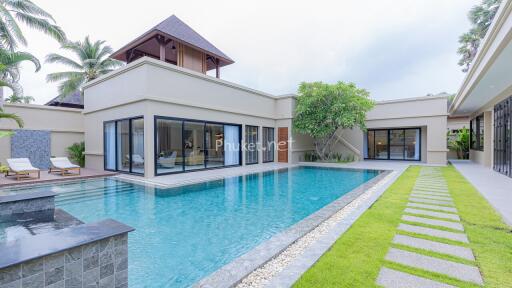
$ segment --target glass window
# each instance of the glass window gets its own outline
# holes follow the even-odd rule
[[[131,172],[136,173],[144,173],[144,120],[141,118],[137,119],[131,119],[131,149],[132,153],[131,164]]]
[[[365,151],[366,155],[367,154],[366,158],[373,159],[375,158],[375,149],[374,132],[376,131],[368,131],[367,134],[367,148]]]
[[[104,152],[105,170],[116,170],[116,134],[115,130],[116,124],[115,122],[109,122],[104,124]]]
[[[264,127],[263,126],[262,134],[263,156],[263,162],[273,162],[274,160],[274,152],[275,148],[274,147],[275,143],[274,138],[274,128]]]
[[[388,130],[375,130],[375,159],[388,159]]]
[[[471,120],[470,125],[471,126],[470,133],[471,149],[476,150],[484,151],[484,115],[482,114]]]
[[[253,164],[258,163],[258,149],[257,145],[258,139],[258,127],[256,126],[246,126],[245,132],[246,152],[245,151],[246,158],[245,160],[246,164]]]
[[[159,174],[183,171],[183,152],[182,129],[182,121],[163,119],[156,119],[156,173]]]
[[[395,160],[403,160],[404,158],[404,153],[405,149],[404,145],[405,137],[405,131],[402,129],[398,130],[390,130],[389,150],[390,154],[390,159]]]
[[[406,129],[405,132],[405,159],[408,160],[420,160],[420,129]]]
[[[129,120],[122,120],[117,122],[117,170],[129,172],[130,170],[130,139],[129,135],[130,133],[129,124]]]
[[[107,170],[121,171],[126,172],[143,174],[145,165],[144,156],[144,122],[143,118],[134,118],[130,119],[127,119],[104,122],[104,168]]]
[[[484,150],[484,116],[482,115],[477,118],[478,126],[478,148],[481,152],[482,151]]]
[[[364,153],[365,159],[403,160],[414,160],[418,161],[421,160],[420,154],[421,154],[420,148],[421,128],[414,128],[408,129],[394,129],[372,130],[367,131],[364,141]]]
[[[234,165],[238,165],[241,163],[240,160],[240,126],[228,125],[224,125],[224,139],[225,161],[226,166]]]
[[[224,126],[220,124],[216,124],[206,123],[206,135],[205,133],[206,141],[206,151],[207,159],[206,164],[207,168],[224,166]]]
[[[183,134],[185,158],[185,170],[192,170],[201,169],[205,168],[205,151],[204,147],[205,143],[205,126],[204,122],[194,122],[184,121],[184,127]]]

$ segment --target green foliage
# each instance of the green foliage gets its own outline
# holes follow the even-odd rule
[[[448,132],[448,147],[453,150],[457,152],[457,155],[458,159],[469,159],[470,136],[470,133],[468,128],[464,127],[457,132],[459,133],[454,133]]]
[[[375,283],[380,270],[383,266],[455,286],[470,288],[479,286],[469,283],[460,281],[435,273],[396,264],[385,260],[385,256],[390,247],[405,249],[411,249],[406,246],[398,246],[392,243],[393,236],[398,233],[434,241],[460,245],[460,243],[427,236],[398,231],[397,227],[402,222],[401,218],[420,170],[419,166],[412,166],[407,169],[386,191],[335,243],[294,285],[294,287],[378,287]],[[441,168],[470,242],[466,246],[474,251],[476,258],[476,265],[482,273],[484,280],[484,287],[503,288],[512,286],[512,239],[511,227],[505,224],[500,216],[469,182],[452,166]],[[429,256],[433,256],[462,263],[467,263],[461,259],[418,249],[411,251]]]
[[[335,134],[338,129],[350,129],[358,127],[364,130],[365,126],[366,113],[374,107],[374,101],[369,98],[369,92],[364,89],[359,88],[353,83],[346,83],[341,81],[335,84],[328,84],[320,82],[302,83],[299,88],[294,118],[294,131],[308,135],[315,138],[315,149],[318,157],[322,160],[327,160],[330,154],[331,145],[335,139]]]
[[[83,141],[79,143],[75,143],[67,148],[68,153],[71,160],[78,164],[79,166],[84,167],[85,165],[85,144]]]
[[[35,64],[36,72],[40,70],[41,66],[37,58],[31,54],[26,52],[14,52],[4,48],[0,48],[0,87],[9,87],[13,92],[13,96],[15,100],[23,95],[23,90],[20,84],[18,83],[20,79],[19,67],[21,63],[27,61]],[[28,97],[33,99],[31,96],[27,96]]]
[[[84,41],[79,41],[73,42],[69,41],[64,43],[61,48],[74,54],[79,61],[76,61],[71,58],[55,53],[48,54],[46,58],[46,63],[53,63],[60,64],[70,67],[70,71],[59,72],[48,74],[46,78],[47,82],[60,82],[58,89],[61,98],[69,95],[80,89],[82,85],[97,78],[102,75],[106,74],[123,65],[120,61],[108,57],[113,51],[111,47],[105,44],[105,41],[97,41],[93,43],[87,35]]]
[[[31,96],[22,96],[14,94],[11,95],[11,96],[6,99],[6,102],[14,104],[17,103],[29,104],[34,101],[35,101],[35,98]]]
[[[14,121],[17,123],[18,127],[22,128],[24,125],[23,121],[18,115],[11,113],[5,113],[1,107],[0,108],[0,120],[5,119],[9,119]],[[12,135],[12,132],[10,131],[0,131],[0,138],[5,137]]]
[[[9,170],[9,168],[7,166],[3,165],[0,164],[0,173],[3,174],[7,173]]]
[[[467,32],[463,34],[459,37],[459,43],[461,44],[457,52],[462,56],[458,63],[458,64],[463,67],[462,71],[467,72],[477,52],[479,46],[486,34],[489,28],[502,0],[482,0],[482,3],[473,7],[469,12],[468,17],[473,27]]]
[[[20,22],[33,29],[38,30],[46,34],[60,42],[65,40],[66,38],[65,34],[61,28],[55,24],[53,17],[47,12],[29,0],[0,0],[0,47],[9,50],[13,52],[17,49],[19,45],[27,45],[27,41],[24,36],[18,22]]]

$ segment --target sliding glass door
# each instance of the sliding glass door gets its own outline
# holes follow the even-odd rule
[[[275,148],[274,147],[275,143],[274,138],[274,128],[264,127],[263,126],[262,133],[262,145],[263,161],[264,163],[269,162],[273,162],[274,160],[274,152]]]
[[[512,97],[511,97],[499,103],[494,107],[494,158],[493,165],[494,170],[502,174],[512,177]]]
[[[365,159],[394,160],[408,160],[419,161],[421,152],[420,146],[421,130],[420,128],[406,128],[404,129],[382,129],[368,130],[364,140],[364,153]]]
[[[109,121],[104,123],[104,169],[106,170],[126,172],[140,174],[144,174],[144,121],[142,117],[136,117],[138,118],[133,118]]]
[[[241,126],[229,124],[209,122],[197,120],[189,120],[167,117],[155,116],[155,167],[156,175],[161,175],[189,171],[194,171],[204,169],[240,165],[240,134]]]
[[[185,166],[185,170],[194,170],[201,169],[205,168],[205,153],[204,141],[205,137],[204,124],[203,122],[196,122],[184,121],[184,127],[183,134],[184,140]]]
[[[256,126],[252,126],[246,125],[245,130],[245,140],[246,144],[245,151],[245,163],[248,164],[256,164],[259,162],[258,157],[258,149],[257,145],[258,141],[258,127]]]

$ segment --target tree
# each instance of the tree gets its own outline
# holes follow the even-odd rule
[[[328,84],[320,82],[307,83],[303,82],[300,86],[294,118],[294,131],[314,137],[315,150],[318,157],[322,160],[327,160],[331,153],[330,149],[335,139],[335,135],[338,129],[350,129],[358,127],[365,131],[366,128],[365,123],[366,113],[374,107],[374,101],[369,98],[369,92],[364,89],[357,88],[355,84],[351,83],[339,82],[335,84]]]
[[[55,24],[55,21],[51,15],[47,12],[29,0],[0,0],[0,47],[14,52],[20,44],[27,45],[27,42],[17,21],[19,21],[32,28],[40,31],[52,37],[60,42],[65,40],[66,38],[65,34],[61,28]]]
[[[3,89],[3,87],[9,87],[13,92],[13,96],[10,96],[15,98],[19,97],[23,97],[23,90],[21,86],[18,82],[20,77],[19,70],[19,66],[21,62],[27,61],[32,62],[36,68],[36,72],[40,70],[41,66],[37,58],[30,53],[22,52],[13,52],[6,49],[0,48],[0,89]],[[0,107],[4,103],[0,103]],[[4,99],[0,99],[1,102]]]
[[[468,17],[473,27],[467,32],[463,34],[459,37],[459,43],[461,44],[457,52],[462,56],[458,63],[459,65],[463,67],[462,71],[467,72],[478,50],[480,43],[485,36],[498,10],[502,0],[482,0],[482,3],[473,7],[469,12]]]
[[[29,104],[34,101],[35,101],[35,98],[31,96],[21,96],[14,94],[11,95],[11,96],[6,99],[6,102],[14,104],[17,103]]]
[[[87,35],[84,41],[68,42],[64,43],[61,48],[74,53],[78,60],[78,62],[70,58],[54,53],[47,55],[46,59],[46,63],[55,63],[62,64],[71,68],[73,70],[53,73],[47,75],[47,82],[61,82],[58,88],[60,98],[64,97],[80,89],[86,83],[97,78],[102,75],[106,74],[123,65],[120,61],[108,57],[113,51],[110,46],[104,45],[106,41],[101,41],[91,42]]]
[[[448,132],[448,147],[451,149],[456,151],[458,160],[459,159],[469,159],[469,155],[470,137],[469,129],[465,127],[461,128],[457,133]]]

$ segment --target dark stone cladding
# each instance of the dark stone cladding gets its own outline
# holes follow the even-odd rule
[[[111,219],[107,219],[98,222],[80,225],[33,236],[25,237],[12,241],[0,243],[0,270],[27,261],[57,253],[100,240],[122,234],[125,234],[134,230],[133,228],[124,224]]]
[[[289,228],[257,246],[245,254],[237,258],[195,284],[194,287],[199,288],[228,287],[234,287],[252,272],[262,266],[285,250],[292,244],[305,235],[317,227],[347,205],[367,191],[392,172],[388,170],[378,170],[380,174],[322,208]],[[351,168],[349,170],[361,170]],[[331,168],[335,170],[341,168]]]

